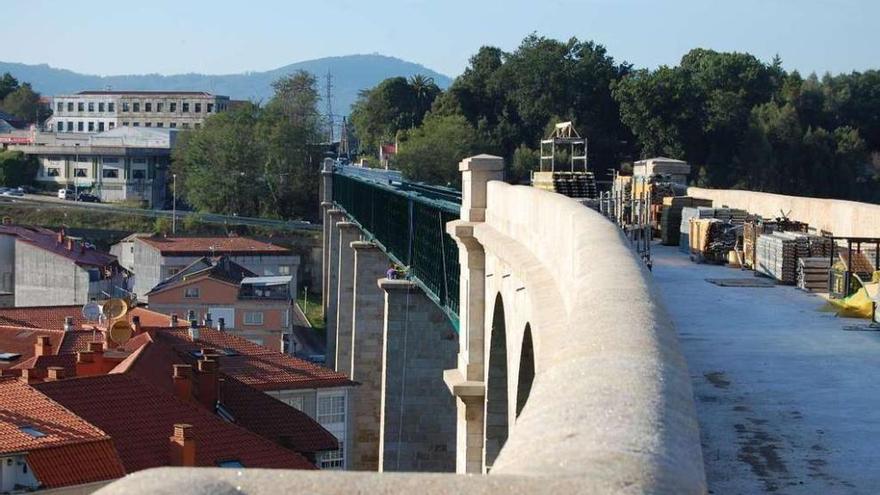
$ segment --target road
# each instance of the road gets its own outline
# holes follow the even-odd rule
[[[52,196],[27,194],[21,197],[0,196],[4,202],[11,202],[23,205],[46,205],[69,208],[94,209],[98,208],[109,213],[143,216],[154,218],[163,217],[171,219],[174,213],[169,210],[155,210],[125,207],[116,205],[112,203],[87,203],[64,200]],[[198,215],[199,220],[208,223],[228,225],[238,225],[259,226],[281,230],[296,231],[320,231],[322,226],[303,221],[289,221],[251,217],[246,217],[204,213],[199,213],[177,210],[178,222],[191,215]]]
[[[872,494],[880,491],[880,449],[880,333],[869,326],[867,320],[837,318],[833,313],[820,311],[826,303],[821,297],[786,286],[763,288],[722,287],[706,282],[706,278],[755,278],[751,272],[714,265],[694,264],[675,248],[659,246],[654,251],[654,277],[663,300],[676,325],[693,382],[710,494],[778,493],[783,494]]]

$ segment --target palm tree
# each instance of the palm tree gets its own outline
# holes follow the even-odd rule
[[[433,78],[421,74],[417,74],[409,78],[409,84],[415,97],[416,111],[414,126],[420,124],[422,119],[429,109],[434,100],[440,91]]]

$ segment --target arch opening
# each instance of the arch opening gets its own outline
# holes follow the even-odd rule
[[[518,418],[529,397],[530,392],[535,375],[535,367],[534,352],[531,328],[529,323],[527,323],[524,330],[523,339],[520,356],[517,388],[516,417]]]
[[[508,436],[509,431],[508,418],[508,397],[506,327],[503,301],[500,294],[496,298],[491,327],[485,414],[485,460],[486,472],[490,471]]]

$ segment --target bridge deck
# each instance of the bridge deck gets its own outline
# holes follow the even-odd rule
[[[706,278],[754,278],[750,272],[718,266],[693,264],[676,248],[657,246],[654,252],[654,277],[677,328],[693,382],[710,493],[875,493],[880,485],[880,471],[876,467],[880,428],[880,332],[866,330],[867,321],[841,318],[817,310],[825,304],[819,297],[785,286],[766,288],[721,287],[707,282]]]

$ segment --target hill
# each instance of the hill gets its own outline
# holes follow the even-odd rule
[[[323,94],[324,78],[329,70],[333,77],[334,113],[347,114],[359,91],[372,87],[388,77],[422,74],[433,78],[441,88],[446,88],[451,82],[450,78],[418,64],[387,56],[372,54],[330,57],[298,62],[265,72],[248,72],[239,74],[211,75],[193,73],[163,76],[158,74],[102,76],[81,74],[68,70],[51,67],[45,64],[34,65],[0,62],[0,74],[8,72],[21,81],[30,82],[37,91],[48,96],[109,87],[118,90],[204,90],[238,99],[255,100],[266,100],[272,95],[271,82],[280,77],[302,69],[310,72],[317,77]]]

